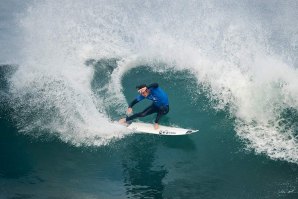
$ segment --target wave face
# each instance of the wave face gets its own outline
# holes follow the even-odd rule
[[[63,140],[74,144],[101,145],[107,143],[114,138],[120,137],[125,130],[114,123],[110,112],[119,113],[124,112],[126,101],[122,91],[121,80],[126,72],[141,65],[147,65],[166,74],[168,69],[181,70],[188,70],[196,77],[198,85],[207,92],[215,110],[227,110],[235,120],[235,129],[238,135],[246,144],[247,148],[263,153],[274,159],[280,159],[296,163],[298,162],[297,120],[298,114],[298,68],[297,51],[298,31],[297,2],[293,1],[282,2],[278,1],[263,2],[257,1],[238,2],[230,1],[132,1],[71,1],[67,0],[62,2],[44,1],[35,1],[28,3],[28,7],[16,19],[21,36],[18,53],[20,58],[15,61],[20,67],[10,80],[10,92],[13,97],[12,102],[20,129],[26,132],[39,131],[48,131],[58,135]],[[97,82],[100,86],[94,86]]]

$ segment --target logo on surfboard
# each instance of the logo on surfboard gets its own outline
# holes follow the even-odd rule
[[[160,129],[159,134],[168,135],[174,135],[177,133],[166,130],[161,130]]]

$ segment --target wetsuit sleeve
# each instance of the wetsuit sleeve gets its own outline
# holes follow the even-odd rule
[[[149,87],[146,88],[157,88],[159,86],[158,83],[153,83],[147,86]]]
[[[144,97],[140,95],[138,96],[129,104],[129,108],[132,108],[135,104],[144,99]]]
[[[129,108],[132,108],[135,104],[139,102],[137,99],[135,99],[129,104]]]

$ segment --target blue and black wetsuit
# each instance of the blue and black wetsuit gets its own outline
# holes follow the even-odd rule
[[[155,123],[158,123],[162,115],[166,115],[169,111],[169,103],[167,94],[159,87],[157,83],[154,83],[146,87],[150,90],[150,91],[147,97],[141,96],[143,95],[139,95],[129,104],[129,108],[131,108],[137,103],[146,98],[153,101],[152,105],[151,105],[141,112],[132,115],[126,118],[126,121],[129,121],[139,117],[144,117],[151,114],[156,113],[157,113],[156,120],[155,118]]]

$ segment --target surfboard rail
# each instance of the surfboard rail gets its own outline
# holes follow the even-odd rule
[[[186,135],[194,133],[199,131],[200,130],[184,129],[185,128],[167,126],[159,125],[159,128],[155,130],[153,124],[149,123],[137,122],[133,122],[127,126],[127,128],[132,130],[135,132],[147,133],[151,134],[166,135]]]

